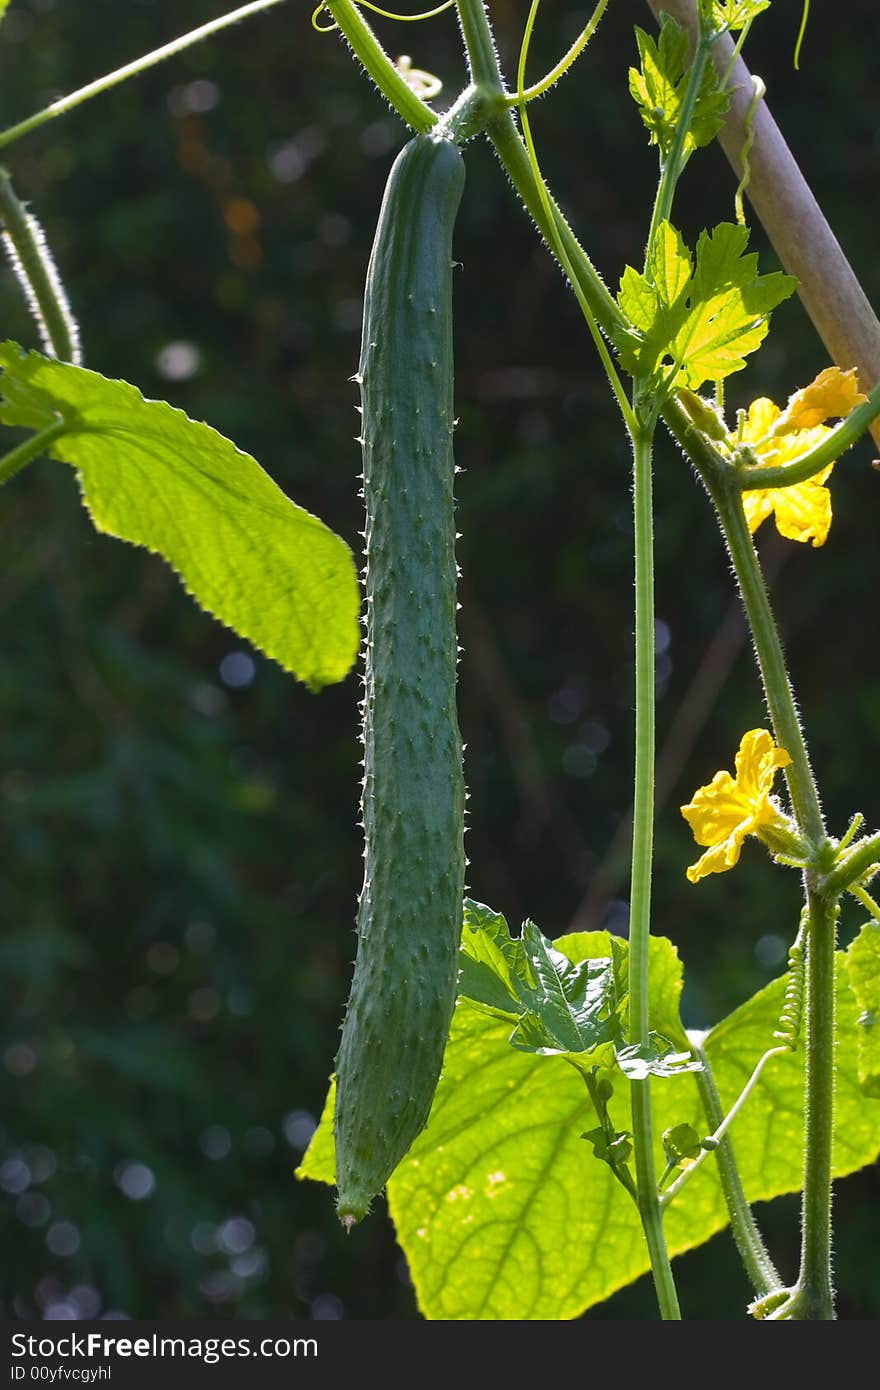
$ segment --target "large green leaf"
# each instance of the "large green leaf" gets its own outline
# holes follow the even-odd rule
[[[77,468],[84,503],[96,529],[163,555],[199,604],[315,690],[344,678],[357,656],[359,595],[353,559],[348,547],[317,518],[293,504],[255,461],[206,424],[193,421],[165,402],[146,401],[132,385],[29,352],[10,342],[0,345],[3,396],[0,421],[41,432],[62,417],[69,427],[46,448],[50,455]]]
[[[390,1210],[413,1277],[420,1309],[428,1319],[571,1319],[644,1273],[649,1267],[637,1214],[628,1194],[580,1136],[595,1124],[583,1081],[561,1057],[525,1053],[509,1046],[510,1023],[459,1001],[430,1121],[387,1185]],[[730,1133],[748,1198],[754,1202],[799,1189],[802,1178],[803,1056],[797,1053],[772,1059]],[[859,1085],[856,1051],[858,1009],[841,955],[836,983],[840,1040],[837,1069],[834,1168],[838,1177],[871,1162],[880,1150],[880,1106],[866,1101]],[[761,991],[709,1033],[704,1041],[725,1110],[732,1104],[772,1039],[784,997],[784,979]],[[666,1234],[673,1255],[698,1245],[728,1223],[714,1162],[708,1158],[666,1213]],[[693,1076],[687,1074],[653,1082],[658,1173],[663,1170],[662,1132],[684,1123],[706,1134]],[[652,995],[661,1005],[651,1024],[668,1035],[676,1025],[668,1016],[681,984],[675,949],[665,940],[652,941]],[[333,1182],[332,1095],[298,1175]],[[553,945],[573,961],[609,956],[611,943],[604,932],[561,937]],[[617,1085],[608,1107],[617,1129],[627,1129],[629,1110],[626,1084]]]
[[[851,944],[847,952],[850,985],[861,1010],[858,1022],[858,1061],[860,1082],[866,1095],[880,1099],[880,926],[872,920],[863,925],[860,932]]]

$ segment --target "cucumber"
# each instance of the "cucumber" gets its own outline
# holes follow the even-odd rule
[[[462,747],[456,712],[456,579],[453,474],[452,232],[465,178],[462,157],[453,144],[418,135],[400,152],[389,174],[368,269],[359,370],[366,521],[366,604],[363,814],[366,871],[359,903],[357,958],[336,1062],[335,1141],[339,1216],[348,1228],[361,1219],[427,1120],[441,1065],[456,995],[465,870]]]

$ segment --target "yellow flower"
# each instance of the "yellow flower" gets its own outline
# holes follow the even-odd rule
[[[725,871],[737,864],[745,837],[750,834],[767,835],[778,844],[780,836],[790,837],[793,827],[775,799],[770,794],[777,770],[790,764],[791,758],[785,750],[776,746],[769,732],[756,728],[743,736],[735,761],[736,773],[734,778],[727,771],[717,772],[711,783],[698,789],[690,803],[680,808],[699,845],[711,847],[696,863],[688,868],[687,877],[693,884],[709,874]]]
[[[791,397],[784,412],[769,399],[761,398],[752,403],[739,430],[728,437],[732,446],[748,445],[760,466],[775,466],[793,462],[818,445],[831,432],[825,421],[846,415],[867,398],[858,388],[856,370],[844,372],[835,366],[822,371],[808,386]],[[831,498],[828,488],[823,486],[834,466],[833,461],[809,479],[783,487],[747,491],[743,495],[745,512],[750,531],[754,532],[767,517],[774,513],[778,530],[784,537],[819,546],[825,543],[832,517]]]

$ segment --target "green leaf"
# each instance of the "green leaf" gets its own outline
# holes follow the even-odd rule
[[[594,1131],[595,1121],[582,1080],[562,1058],[521,1052],[508,1046],[509,1023],[459,1001],[430,1121],[388,1183],[389,1207],[413,1278],[420,1308],[427,1319],[555,1320],[573,1318],[647,1271],[649,1264],[635,1206],[607,1165],[594,1162],[580,1135]],[[763,1200],[800,1189],[803,1167],[803,1052],[776,1057],[769,1063],[730,1133],[748,1199]],[[836,1074],[834,1173],[838,1177],[873,1161],[880,1150],[880,1107],[866,1102],[859,1086],[855,1046],[858,1012],[841,954],[838,965],[837,1008],[840,1036]],[[704,1038],[724,1109],[729,1109],[773,1038],[784,995],[784,978],[763,989]],[[700,1244],[728,1223],[714,1159],[709,1157],[665,1214],[666,1236],[673,1255]],[[701,1136],[707,1132],[692,1075],[669,1078],[654,1087],[657,1174],[664,1169],[663,1131],[687,1123]],[[651,944],[652,1027],[674,1038],[681,970],[671,943],[655,938]],[[332,1097],[297,1175],[333,1183]],[[609,956],[612,945],[604,932],[559,937],[553,945],[573,962]],[[608,1107],[616,1133],[625,1136],[629,1120],[628,1087],[617,1087]]]
[[[310,1140],[302,1161],[295,1171],[295,1177],[302,1179],[306,1178],[335,1185],[335,1152],[334,1123],[336,1080],[334,1072],[331,1077],[320,1120]]]
[[[459,992],[475,1005],[504,1018],[518,1019],[525,1007],[520,991],[528,985],[521,942],[512,939],[505,918],[484,905],[466,898],[464,905]]]
[[[643,355],[641,338],[651,333],[663,306],[657,292],[645,277],[631,266],[627,266],[622,275],[618,300],[619,306],[641,337],[632,340],[633,346],[639,350],[629,361],[624,356],[624,344],[620,345],[622,359],[633,374],[638,370],[638,363]]]
[[[851,943],[846,954],[850,985],[857,1002],[862,1011],[858,1019],[858,1069],[861,1088],[868,1097],[880,1098],[880,925],[870,920],[863,925],[858,935]]]
[[[647,267],[648,275],[661,304],[673,317],[684,311],[684,296],[692,276],[692,261],[682,236],[667,220],[659,225],[651,250]]]
[[[680,234],[667,221],[660,224],[643,276],[628,266],[622,277],[618,302],[638,332],[620,334],[616,340],[622,364],[634,377],[663,384],[664,391],[688,388],[694,392],[706,381],[718,381],[745,366],[745,357],[759,346],[768,332],[770,311],[795,290],[797,280],[780,272],[759,275],[757,254],[744,254],[749,235],[748,228],[722,222],[711,232],[702,232],[697,244],[694,269]]]
[[[505,919],[484,905],[465,900],[460,994],[488,1013],[518,1019],[509,1039],[514,1048],[545,1054],[582,1054],[619,1038],[621,992],[613,957],[573,962],[561,952],[528,920],[524,925],[521,940],[512,939]]]
[[[661,31],[657,42],[637,25],[635,29],[641,67],[629,69],[629,89],[640,110],[641,117],[650,134],[652,144],[658,144],[662,159],[668,155],[683,106],[689,78],[688,33],[665,11],[661,17]],[[695,149],[710,143],[722,125],[729,101],[728,94],[718,91],[718,79],[712,64],[708,63],[700,83],[683,149],[685,158]]]
[[[1,22],[5,14],[6,9],[8,8],[9,0],[0,0],[0,20]]]
[[[572,962],[527,920],[520,939],[512,939],[505,918],[484,905],[465,900],[459,994],[476,1007],[495,1016],[518,1020],[508,1040],[513,1047],[546,1055],[561,1054],[582,1065],[584,1054],[590,1054],[593,1065],[611,1066],[614,1062],[632,1080],[652,1074],[666,1076],[701,1067],[689,1049],[681,1051],[667,1038],[653,1031],[646,1047],[624,1046],[624,1020],[628,997],[627,943],[610,937],[611,955]],[[595,1049],[606,1048],[600,1057]]]
[[[702,1147],[700,1137],[692,1126],[688,1124],[677,1124],[663,1133],[663,1144],[668,1163],[683,1167],[698,1156]]]
[[[716,28],[731,31],[741,30],[761,13],[770,7],[770,0],[713,0],[713,18]]]
[[[689,296],[689,312],[670,347],[669,355],[683,366],[673,386],[686,386],[695,391],[706,381],[720,380],[745,366],[745,356],[757,348],[768,332],[770,311],[797,288],[795,278],[776,271],[764,276],[758,274],[758,258],[756,254],[743,255],[749,236],[749,228],[722,222],[711,233],[701,232],[696,251],[696,268]]]
[[[51,456],[77,468],[83,500],[96,529],[163,555],[199,604],[315,690],[345,677],[357,656],[359,594],[353,560],[347,545],[315,517],[292,503],[255,461],[206,424],[194,422],[165,402],[146,401],[132,385],[29,352],[10,342],[0,345],[3,396],[0,421],[41,432],[62,417],[69,427],[47,447]]]
[[[622,1132],[614,1133],[610,1138],[600,1126],[582,1134],[581,1138],[591,1143],[594,1158],[613,1166],[624,1166],[633,1154],[632,1133]]]

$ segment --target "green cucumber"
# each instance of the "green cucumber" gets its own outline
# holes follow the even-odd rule
[[[336,1064],[335,1141],[339,1216],[348,1227],[363,1216],[427,1120],[441,1066],[456,994],[465,869],[462,747],[456,712],[456,579],[453,475],[452,232],[465,178],[461,153],[450,143],[419,135],[401,150],[389,175],[367,274],[359,371],[366,522],[366,594],[365,695],[363,707],[365,876],[359,903],[357,959]]]

